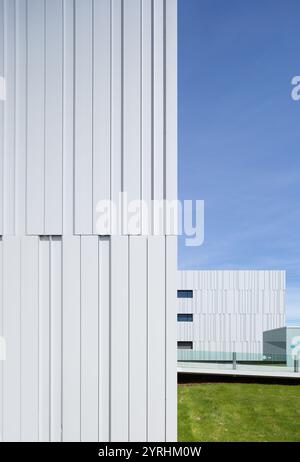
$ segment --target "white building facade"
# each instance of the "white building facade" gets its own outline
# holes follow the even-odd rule
[[[223,270],[219,271],[178,271],[178,297],[177,301],[178,311],[177,334],[178,348],[194,349],[194,351],[205,352],[230,353],[235,352],[249,355],[249,359],[263,353],[263,331],[281,327],[285,325],[285,271],[241,271]]]
[[[130,200],[177,199],[177,0],[0,0],[0,75],[1,79],[0,130],[0,332],[6,343],[6,360],[0,361],[0,439],[4,441],[175,441],[177,436],[176,367],[176,236],[163,234],[156,236],[142,226],[133,233],[124,228],[115,235],[97,229],[97,203],[102,200],[118,201],[119,193],[124,191]]]

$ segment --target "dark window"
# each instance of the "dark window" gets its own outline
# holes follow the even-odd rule
[[[193,350],[193,342],[191,341],[178,341],[177,343],[177,347],[178,349],[187,350]]]
[[[193,290],[178,290],[177,293],[177,298],[193,298]]]
[[[177,321],[180,322],[193,322],[193,314],[177,314]]]

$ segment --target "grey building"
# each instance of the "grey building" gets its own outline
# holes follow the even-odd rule
[[[275,361],[286,361],[288,365],[292,365],[294,359],[300,359],[300,326],[287,326],[279,328],[266,331],[263,334],[263,352],[266,357]]]

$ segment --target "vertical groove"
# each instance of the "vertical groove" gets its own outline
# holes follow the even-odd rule
[[[63,349],[64,343],[64,337],[63,333],[64,331],[64,327],[63,322],[64,318],[63,313],[64,315],[64,306],[63,301],[64,291],[64,287],[63,278],[64,274],[63,270],[64,264],[64,260],[63,255],[64,257],[63,249],[64,241],[62,236],[61,241],[61,437],[60,439],[62,443],[64,439],[64,435],[63,408],[63,398],[64,394],[63,381],[63,371],[64,351],[64,347]]]
[[[112,349],[112,305],[111,301],[112,287],[111,281],[112,279],[112,267],[111,263],[112,259],[112,240],[110,237],[109,242],[109,297],[109,442],[111,442],[112,428],[111,414],[112,404],[111,402],[112,396],[111,390],[112,386],[112,372],[111,361],[112,357],[111,353]]]
[[[82,236],[79,236],[80,248],[79,264],[80,270],[80,289],[79,287],[80,295],[80,365],[79,369],[80,379],[80,397],[79,401],[80,405],[80,413],[79,411],[80,419],[80,442],[82,442]]]
[[[2,200],[1,208],[2,226],[2,233],[4,234],[5,230],[4,225],[4,203],[5,199],[4,192],[4,168],[5,146],[5,140],[6,136],[5,123],[5,118],[6,106],[7,105],[3,104],[3,118],[2,122],[3,126],[3,131],[2,150],[3,148],[1,163],[2,161],[2,176],[1,180]],[[6,65],[5,67],[6,61],[5,63],[6,57],[6,49],[5,30],[6,26],[5,15],[6,8],[5,10],[5,0],[3,0],[3,76],[5,80],[6,78]]]
[[[110,186],[110,198],[112,201],[113,195],[113,170],[114,166],[112,160],[112,133],[113,111],[113,96],[112,85],[113,63],[113,11],[112,0],[110,2],[110,179],[111,177]],[[111,306],[111,265],[111,237],[109,240],[109,259],[108,263],[109,267],[108,269],[109,275],[109,336],[109,372],[108,370],[109,378],[109,420],[108,424],[109,442],[111,442]],[[110,218],[111,221],[110,226],[112,226],[112,212]]]
[[[47,31],[46,10],[47,0],[44,0],[44,154],[43,152],[44,159],[44,163],[43,168],[44,166],[43,177],[43,189],[44,187],[43,195],[44,193],[43,202],[43,208],[44,206],[43,215],[43,233],[45,233],[45,229],[46,223],[45,224],[46,216],[45,212],[46,208],[46,189],[45,185],[46,175],[46,120],[47,102],[46,95],[47,77],[46,73],[47,69],[46,58],[47,60],[47,54],[46,50],[47,46]]]
[[[16,221],[17,201],[16,203],[17,196],[16,191],[17,187],[16,183],[17,169],[16,170],[17,164],[16,141],[16,133],[17,119],[16,115],[17,111],[17,102],[16,98],[17,92],[17,17],[16,19],[17,11],[17,7],[16,0],[14,0],[14,118],[14,150],[14,179],[13,177],[14,185],[14,197],[12,202],[13,212],[13,222],[12,227],[14,236],[16,233]]]
[[[124,110],[124,0],[121,0],[121,191],[124,192],[124,115],[125,117]],[[123,202],[120,209],[123,211]],[[121,228],[123,232],[123,223]]]
[[[165,385],[165,419],[164,425],[165,433],[165,442],[167,439],[167,358],[167,344],[168,338],[167,331],[167,309],[168,305],[167,292],[167,238],[168,237],[164,236],[164,247],[165,245],[164,254],[164,264],[165,268],[164,275],[165,297],[165,333],[164,337],[165,343],[165,353],[164,351],[165,359],[165,365],[164,369],[165,373],[165,381],[164,379]]]
[[[76,24],[77,11],[76,6],[76,0],[73,0],[73,234],[76,234],[77,230],[76,229],[76,197],[75,193],[76,185],[76,178],[75,174],[76,170],[76,141],[75,137],[76,123],[76,29],[77,31]]]
[[[49,397],[49,440],[52,441],[52,418],[53,420],[52,411],[52,395],[53,391],[52,386],[52,359],[53,361],[52,354],[52,239],[49,235],[49,392],[50,390]]]
[[[139,184],[140,192],[140,199],[142,202],[144,198],[143,195],[143,2],[144,1],[140,0],[140,186]],[[141,223],[140,234],[143,235],[143,220],[144,206],[141,209]]]
[[[2,317],[2,329],[3,335],[6,339],[7,331],[7,312],[6,314],[7,309],[4,305],[6,290],[5,284],[7,279],[4,277],[4,272],[6,260],[6,251],[5,238],[2,238],[3,246],[2,258],[2,262],[3,274],[2,272],[3,290],[2,299],[3,303],[2,308],[3,306]],[[2,380],[3,386],[3,419],[2,417],[3,424],[3,441],[5,441],[5,437],[7,433],[6,429],[7,415],[7,404],[5,399],[7,391],[7,365],[3,363],[3,376]]]
[[[1,314],[0,312],[1,320],[1,335],[4,339],[4,245],[3,238],[2,235],[0,239],[1,251],[1,261],[0,263],[2,271],[1,272],[1,285],[2,289],[1,298]],[[1,373],[2,371],[1,378],[1,394],[0,398],[1,402],[1,407],[2,413],[0,417],[1,421],[1,433],[0,437],[2,442],[4,441],[4,433],[5,435],[4,426],[4,369],[3,360],[1,363]]]
[[[155,200],[154,181],[154,167],[155,169],[154,160],[154,0],[151,0],[151,200]],[[152,210],[152,217],[151,221],[152,227],[152,232],[154,232],[154,213],[153,206],[151,206]]]
[[[26,89],[25,101],[26,107],[26,113],[25,118],[26,116],[25,125],[26,123],[25,132],[25,232],[27,232],[28,224],[27,220],[28,212],[27,214],[28,196],[27,174],[28,162],[28,0],[26,0],[26,7],[25,11],[26,19],[25,17],[26,25],[26,40],[25,51],[26,55],[25,62],[26,70],[25,68],[26,81],[25,85]]]
[[[166,129],[166,120],[167,116],[166,111],[166,94],[167,90],[166,83],[166,71],[167,73],[166,64],[166,0],[163,0],[163,157],[163,183],[164,181],[163,188],[163,198],[167,200],[167,177],[166,162],[167,150]],[[164,216],[164,229],[166,233],[166,216]]]
[[[98,406],[98,417],[97,421],[98,425],[97,432],[97,440],[99,443],[100,437],[99,439],[100,425],[100,392],[99,394],[100,386],[100,312],[101,308],[100,303],[100,290],[101,290],[100,286],[101,282],[100,269],[100,251],[101,247],[100,242],[100,236],[98,236],[97,239],[97,262],[98,274],[97,278],[98,284],[97,288],[98,290],[97,294],[98,300],[97,306],[98,308],[97,313],[98,311],[98,321],[97,325],[98,329],[98,344],[97,349],[98,355],[97,368],[98,366],[97,383]]]
[[[61,235],[60,242],[60,258],[61,280],[61,291],[60,295],[61,309],[60,317],[61,323],[60,333],[61,339],[61,347],[60,370],[60,385],[61,389],[60,398],[60,414],[61,418],[60,427],[60,440],[62,443],[63,439],[63,286],[64,288],[63,281],[63,238]]]
[[[148,333],[149,327],[149,236],[147,237],[146,258],[146,282],[147,280],[146,287],[146,364],[146,419],[146,441],[149,441],[149,331]]]
[[[112,200],[113,194],[112,196],[113,188],[113,177],[112,170],[113,166],[112,159],[112,115],[113,117],[112,108],[112,74],[113,70],[112,63],[112,48],[113,38],[112,31],[113,27],[112,22],[112,1],[110,1],[110,32],[109,30],[110,36],[110,63],[109,61],[110,69],[110,80],[109,84],[110,100],[110,115],[109,113],[110,121],[110,125],[109,129],[110,131],[109,135],[110,141],[109,140],[110,146],[109,148],[110,152],[110,160],[109,164],[110,170],[110,200]],[[111,213],[110,214],[110,226],[112,226],[112,222]]]
[[[92,142],[92,170],[91,174],[92,190],[92,212],[91,217],[92,221],[91,226],[91,234],[94,234],[95,227],[94,226],[94,206],[95,208],[94,199],[94,92],[95,78],[94,73],[95,69],[94,60],[95,62],[94,35],[95,22],[94,11],[94,0],[92,0],[92,109],[91,107],[92,115],[92,125],[91,129],[92,133],[91,132]]]
[[[19,302],[19,336],[20,334],[19,351],[20,356],[19,363],[19,374],[20,388],[19,392],[20,400],[20,420],[19,424],[20,438],[20,442],[22,439],[22,429],[21,425],[22,419],[22,396],[21,392],[22,388],[22,376],[21,371],[22,371],[21,367],[22,361],[22,317],[21,302],[22,296],[21,292],[22,284],[22,251],[21,253],[22,245],[22,239],[20,238],[18,239],[19,245]]]
[[[37,296],[38,309],[37,310],[37,326],[38,330],[37,335],[37,342],[38,346],[37,357],[37,382],[38,380],[37,387],[38,392],[37,403],[37,414],[38,418],[37,423],[37,440],[39,443],[40,439],[40,401],[39,397],[40,391],[40,347],[39,343],[40,335],[40,275],[40,238],[36,238],[38,239],[37,244]]]
[[[65,2],[66,1],[62,0],[62,45],[61,43],[62,49],[62,100],[61,104],[62,112],[62,155],[61,162],[62,174],[61,195],[62,199],[61,222],[61,232],[64,233],[64,178],[65,172],[64,172],[65,140],[65,84],[64,86],[65,80]]]
[[[6,233],[5,213],[6,205],[5,206],[6,201],[5,186],[6,188],[5,179],[5,159],[7,139],[6,127],[7,123],[7,115],[6,104],[3,104],[3,148],[2,171],[2,199],[3,203],[2,210],[2,220],[3,234]],[[7,30],[7,7],[6,0],[3,0],[3,72],[6,83],[7,81],[7,36],[6,38]],[[7,96],[7,83],[6,85],[6,98]]]
[[[131,370],[130,351],[131,350],[130,345],[130,285],[131,281],[130,268],[130,241],[131,237],[129,235],[127,238],[128,242],[127,243],[127,253],[128,253],[127,257],[128,257],[127,263],[128,281],[127,279],[128,289],[127,299],[128,307],[128,360],[128,440],[130,443],[130,406],[131,402],[130,397],[130,374]]]

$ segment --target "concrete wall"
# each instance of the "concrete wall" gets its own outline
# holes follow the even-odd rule
[[[235,352],[254,354],[261,354],[263,350],[263,330],[284,326],[285,322],[285,271],[222,271],[179,271],[177,289],[193,289],[194,293],[193,299],[177,299],[178,313],[194,313],[194,322],[177,322],[177,340],[192,340],[194,344],[194,350],[218,352]]]
[[[171,441],[177,438],[176,370],[176,236],[155,236],[141,226],[133,235],[125,227],[116,235],[100,232],[96,227],[96,205],[102,198],[117,201],[120,192],[126,192],[129,199],[177,199],[177,80],[177,1],[170,0],[0,0],[0,75],[6,86],[6,98],[0,104],[0,333],[7,341],[7,359],[0,367],[0,437],[6,441]]]

